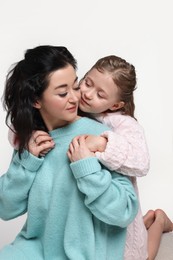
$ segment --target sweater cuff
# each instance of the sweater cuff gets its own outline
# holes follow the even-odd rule
[[[90,157],[88,158],[82,159],[74,162],[70,164],[71,169],[75,178],[77,179],[83,177],[87,175],[89,175],[101,170],[101,166],[96,157]]]
[[[25,150],[21,155],[21,160],[19,157],[18,151],[14,157],[14,161],[18,162],[21,165],[26,169],[30,171],[37,171],[38,169],[42,164],[44,160],[44,158],[39,158],[33,155],[27,151]]]

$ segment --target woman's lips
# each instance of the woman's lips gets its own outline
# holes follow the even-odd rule
[[[68,111],[75,112],[77,110],[77,106],[76,105],[67,109]]]

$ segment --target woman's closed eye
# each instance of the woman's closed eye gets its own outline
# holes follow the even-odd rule
[[[73,89],[77,91],[80,90],[80,85],[77,86]]]
[[[59,93],[57,94],[61,97],[63,97],[67,96],[68,92],[67,91],[63,93]],[[80,86],[78,85],[72,89],[75,91],[79,91],[80,90]]]
[[[67,92],[61,94],[57,94],[61,97],[65,97],[67,94]]]

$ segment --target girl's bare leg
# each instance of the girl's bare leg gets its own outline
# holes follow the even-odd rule
[[[153,223],[155,219],[155,211],[153,210],[149,210],[143,217],[144,224],[147,230],[148,230],[148,229]]]
[[[173,230],[173,224],[164,211],[160,209],[156,209],[158,210],[155,210],[155,217],[154,221],[150,226],[148,229],[148,253],[149,257],[147,258],[150,260],[154,260],[157,254],[159,247],[162,235],[162,233],[167,232],[169,232]]]

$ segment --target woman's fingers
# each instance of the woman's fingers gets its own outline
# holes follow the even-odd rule
[[[46,132],[42,131],[36,131],[33,135],[33,140],[36,144],[41,145],[41,143],[48,141],[53,141],[51,136]]]
[[[95,155],[91,152],[90,151],[86,145],[85,138],[87,137],[83,136],[79,136],[74,138],[69,146],[69,150],[68,150],[67,154],[71,162],[72,162],[85,158],[90,157]]]
[[[32,136],[29,142],[29,150],[33,155],[38,156],[45,156],[50,150],[54,148],[55,144],[53,140],[47,132],[41,131],[35,131],[32,135]]]

